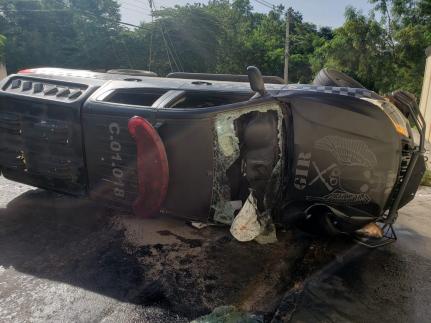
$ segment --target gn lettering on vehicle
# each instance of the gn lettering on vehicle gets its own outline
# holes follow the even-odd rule
[[[298,159],[295,172],[294,185],[295,189],[302,190],[306,187],[307,183],[307,179],[310,165],[311,157],[311,153],[301,153],[298,155]]]
[[[120,198],[124,198],[125,193],[124,189],[124,185],[123,178],[124,173],[119,164],[118,163],[122,161],[121,152],[122,147],[120,142],[117,140],[121,130],[117,122],[111,122],[108,127],[110,136],[109,137],[110,140],[109,143],[111,154],[111,162],[114,188],[113,189],[113,193],[115,197]]]

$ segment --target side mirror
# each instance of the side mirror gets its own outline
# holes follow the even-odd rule
[[[247,73],[250,84],[251,89],[256,92],[261,96],[265,96],[267,93],[261,72],[260,71],[257,67],[253,66],[249,66],[248,68],[247,66]]]

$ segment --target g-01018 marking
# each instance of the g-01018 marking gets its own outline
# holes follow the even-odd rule
[[[125,193],[124,190],[124,186],[123,177],[124,173],[117,163],[122,160],[120,153],[122,148],[120,142],[116,139],[120,133],[120,128],[117,122],[113,122],[108,125],[110,135],[110,144],[112,167],[112,174],[114,179],[113,182],[114,186],[113,193],[115,197],[124,198]]]

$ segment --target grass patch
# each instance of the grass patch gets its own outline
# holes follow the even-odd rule
[[[421,185],[426,186],[431,186],[431,170],[427,169],[425,172],[421,182]]]

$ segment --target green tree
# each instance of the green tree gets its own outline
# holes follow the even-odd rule
[[[2,63],[5,61],[5,57],[4,48],[5,50],[6,37],[4,37],[4,36],[0,34],[0,63]]]
[[[425,59],[424,49],[431,44],[431,7],[429,0],[371,0],[375,5],[375,11],[379,12],[381,17],[380,21],[376,20],[374,14],[367,17],[360,12],[352,8],[346,10],[346,21],[343,26],[335,30],[333,38],[316,49],[312,67],[315,72],[323,66],[332,67],[345,72],[356,78],[366,86],[382,93],[389,92],[401,88],[420,95]]]
[[[216,51],[216,57],[217,63],[215,71],[219,73],[226,73],[243,74],[248,63],[249,53],[250,50],[247,43],[248,38],[256,24],[256,20],[260,20],[260,16],[251,12],[252,8],[248,0],[238,0],[231,3],[225,0],[210,1],[206,9],[221,28],[218,38],[218,47]]]
[[[372,17],[367,17],[360,12],[351,7],[346,10],[346,21],[343,26],[334,30],[333,38],[325,43],[315,51],[315,57],[314,72],[324,66],[336,69],[345,72],[360,81],[367,87],[378,90],[382,88],[387,89],[390,85],[393,78],[393,60],[390,48],[386,41],[386,34],[384,28]]]
[[[152,69],[161,75],[174,71],[231,73],[244,73],[247,65],[258,65],[265,74],[282,76],[284,60],[285,14],[284,7],[278,6],[266,14],[254,12],[249,0],[213,0],[206,4],[199,4],[180,6],[154,11],[154,21],[144,23],[136,29],[121,27],[118,2],[111,0],[36,0],[32,1],[12,0],[0,0],[0,9],[3,13],[0,17],[0,27],[9,40],[6,47],[9,69],[13,71],[30,66],[52,66],[95,69],[122,68]],[[291,28],[291,82],[309,82],[312,77],[311,61],[315,46],[319,46],[325,41],[325,37],[331,37],[331,30],[325,29],[320,36],[315,26],[302,22],[302,16],[296,12]]]
[[[117,21],[119,17],[119,7],[116,1],[110,0],[39,0],[30,1],[9,0],[0,0],[0,9],[3,13],[0,17],[0,28],[8,40],[6,47],[6,55],[8,59],[8,67],[12,71],[31,66],[54,66],[84,68],[102,68],[118,65],[114,50],[110,44],[112,38],[117,36],[121,29]]]
[[[428,0],[371,0],[375,5],[375,10],[379,10],[383,17],[381,23],[386,29],[388,36],[392,41],[392,46],[395,63],[395,76],[393,80],[394,87],[408,90],[419,95],[421,89],[425,60],[424,50],[431,44],[431,2]]]
[[[315,25],[303,21],[302,15],[298,12],[295,12],[292,19],[293,23],[291,27],[290,46],[289,81],[292,82],[308,83],[312,81],[314,74],[313,68],[314,52],[320,46],[325,43],[325,37],[320,35]]]
[[[162,76],[172,71],[233,73],[243,74],[247,65],[257,65],[264,74],[282,76],[283,72],[286,19],[286,9],[280,5],[265,13],[254,12],[250,0],[211,0],[206,4],[196,4],[156,10],[152,21],[143,23],[137,28],[126,27],[120,21],[119,3],[115,0],[0,0],[0,30],[8,40],[4,48],[10,71],[33,66],[51,66],[92,69],[129,68],[150,69]],[[289,82],[308,83],[322,67],[332,67],[345,72],[357,79],[366,86],[382,93],[402,88],[418,94],[420,91],[425,58],[424,49],[431,44],[431,4],[429,0],[370,0],[379,14],[366,15],[352,8],[347,8],[345,24],[335,30],[325,27],[318,29],[315,25],[305,22],[299,12],[293,12],[290,42]]]
[[[174,8],[160,10],[156,12],[156,20],[152,23],[143,26],[149,26],[153,39],[153,66],[160,73],[165,74],[170,71],[207,72],[215,72],[217,60],[217,51],[219,43],[219,36],[222,31],[218,21],[202,5],[187,5],[182,7],[178,6]]]

